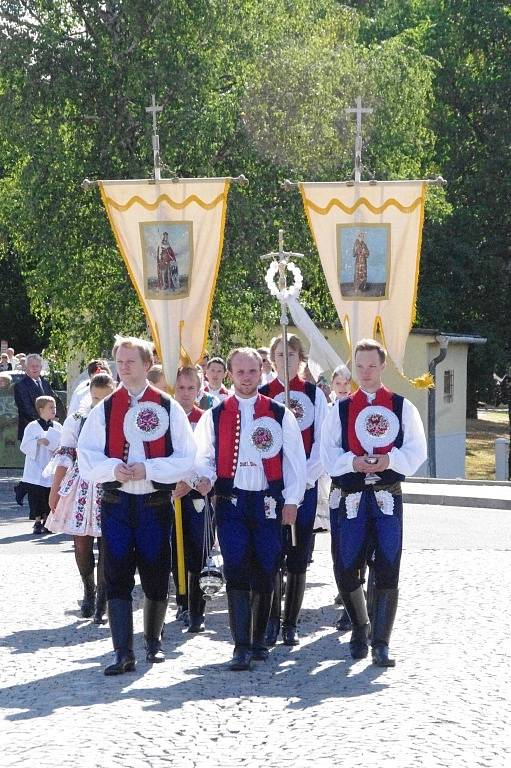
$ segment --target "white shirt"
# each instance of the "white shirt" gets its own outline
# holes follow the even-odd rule
[[[90,407],[92,403],[90,392],[90,380],[86,379],[78,384],[71,397],[67,412],[71,414],[76,412],[81,408]]]
[[[328,404],[325,395],[319,387],[316,387],[316,394],[314,406],[314,439],[312,445],[310,454],[307,460],[307,487],[312,487],[324,472],[320,454],[321,434],[324,421],[328,412]],[[283,387],[284,383],[279,379]]]
[[[38,421],[34,420],[26,426],[20,446],[20,450],[25,454],[25,461],[22,481],[29,483],[45,487],[50,487],[52,483],[52,477],[43,476],[43,471],[46,466],[52,457],[53,453],[59,446],[62,427],[58,422],[52,421],[53,425],[46,432],[42,427]],[[49,442],[49,446],[39,445],[37,441],[42,438],[46,438]]]
[[[423,424],[417,409],[410,401],[404,398],[402,414],[403,444],[400,448],[393,447],[388,454],[389,460],[389,469],[406,476],[412,476],[427,459],[427,447]],[[321,446],[321,458],[323,465],[330,476],[334,477],[355,471],[353,467],[354,453],[350,451],[344,452],[342,448],[342,427],[339,415],[338,404],[334,404],[328,413],[323,426]],[[376,393],[366,393],[369,405],[376,397]]]
[[[145,465],[146,478],[142,480],[131,480],[122,484],[121,488],[123,492],[137,495],[150,493],[155,490],[152,481],[167,484],[175,483],[182,479],[193,467],[196,451],[192,430],[184,410],[173,398],[170,408],[170,426],[173,449],[172,456],[166,457],[147,459],[142,445],[138,447],[130,444],[127,463],[131,464],[141,462]],[[100,483],[117,481],[114,474],[115,467],[123,462],[117,458],[110,458],[105,455],[105,443],[106,439],[104,402],[102,402],[92,409],[82,429],[78,442],[78,463],[81,476],[88,481]],[[131,407],[136,405],[146,390],[147,386],[137,396],[131,395]]]
[[[230,394],[221,392],[221,387],[217,389],[213,389],[209,383],[204,389],[205,393],[215,398],[220,402],[226,399]]]
[[[286,408],[282,424],[283,436],[283,479],[284,485],[283,496],[286,503],[298,505],[302,501],[306,485],[306,462],[301,433],[294,415]],[[240,414],[240,441],[237,466],[234,478],[234,486],[242,490],[257,491],[266,490],[268,486],[261,457],[255,453],[250,441],[250,427],[255,417],[254,405],[258,395],[246,399],[237,397]],[[198,474],[214,483],[216,479],[215,446],[215,435],[211,409],[202,414],[194,434],[197,445],[197,454],[195,470]]]

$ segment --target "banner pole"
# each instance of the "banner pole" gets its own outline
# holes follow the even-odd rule
[[[174,500],[175,522],[176,541],[178,572],[178,591],[179,595],[186,595],[186,582],[183,535],[182,512],[182,503],[180,498]]]

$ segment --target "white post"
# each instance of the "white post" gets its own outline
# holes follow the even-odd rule
[[[495,479],[499,481],[508,481],[508,476],[509,458],[510,442],[509,438],[497,438],[495,441]]]

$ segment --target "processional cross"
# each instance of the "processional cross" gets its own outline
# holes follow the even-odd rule
[[[152,101],[151,106],[147,107],[145,111],[152,114],[153,132],[152,141],[153,149],[154,177],[155,181],[161,180],[160,152],[159,141],[159,136],[157,132],[157,113],[163,110],[163,106],[156,105],[155,94],[152,94]]]
[[[279,229],[279,248],[278,252],[272,252],[265,254],[260,257],[263,260],[269,259],[277,261],[278,265],[278,286],[281,297],[287,288],[287,278],[286,273],[289,262],[294,258],[303,258],[304,254],[284,251],[284,233],[283,229]],[[289,322],[287,305],[285,299],[280,298],[281,312],[280,323],[282,328],[284,367],[285,404],[289,407],[289,380],[288,365],[287,342],[287,326]]]
[[[358,95],[356,107],[345,109],[346,113],[350,114],[351,113],[356,114],[356,127],[355,150],[355,159],[354,178],[356,183],[361,182],[362,158],[362,114],[372,114],[374,109],[362,106],[362,97]]]

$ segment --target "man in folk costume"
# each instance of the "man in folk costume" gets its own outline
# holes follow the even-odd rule
[[[187,594],[177,596],[178,608],[177,618],[187,624],[189,633],[196,633],[204,631],[206,601],[200,586],[200,573],[205,564],[204,538],[205,524],[205,499],[194,487],[199,476],[193,471],[178,482],[173,492],[173,498],[180,498],[182,502],[183,535],[187,581]],[[183,408],[194,431],[204,411],[195,404],[201,385],[201,378],[195,366],[184,366],[178,370],[175,389],[175,399]],[[178,579],[177,563],[174,557],[173,568],[174,579],[177,590]],[[175,538],[172,539],[175,547]]]
[[[144,595],[144,633],[148,663],[164,661],[161,639],[167,605],[169,576],[171,568],[171,547],[170,542],[172,517],[171,492],[176,482],[186,475],[193,466],[196,450],[191,428],[183,409],[169,396],[151,386],[145,377],[153,362],[152,347],[144,340],[133,338],[117,338],[113,353],[121,383],[115,392],[92,410],[81,432],[77,448],[80,473],[88,480],[102,484],[101,526],[104,546],[106,587],[109,620],[116,657],[114,663],[105,668],[105,675],[115,675],[134,670],[132,599],[135,569],[138,568]]]
[[[273,585],[280,562],[282,543],[281,524],[295,524],[297,508],[304,494],[306,481],[306,461],[297,421],[288,409],[258,392],[262,366],[261,358],[254,348],[238,348],[229,353],[227,367],[236,393],[204,414],[194,431],[198,449],[196,469],[200,476],[196,488],[205,495],[215,484],[217,532],[223,556],[229,611],[230,626],[235,646],[230,668],[234,670],[248,670],[252,660],[265,660],[268,655],[265,633],[271,605]]]
[[[356,345],[354,356],[355,368],[360,388],[331,409],[323,426],[321,454],[323,465],[332,478],[331,507],[338,516],[338,543],[334,566],[343,601],[353,626],[350,644],[351,658],[360,659],[367,657],[369,629],[371,633],[373,663],[382,667],[395,666],[394,660],[389,658],[389,644],[398,602],[398,583],[402,544],[402,507],[401,483],[407,475],[413,475],[427,458],[424,429],[418,411],[410,401],[390,391],[382,385],[382,375],[385,367],[386,351],[376,340],[364,339]],[[374,546],[375,590],[373,607],[369,618],[360,575],[370,541]],[[373,446],[369,453],[362,445]]]
[[[288,529],[284,545],[284,567],[287,572],[282,635],[284,645],[294,646],[299,643],[297,624],[299,612],[302,605],[306,581],[306,572],[311,549],[318,496],[318,480],[323,471],[320,459],[320,442],[322,425],[328,411],[328,404],[322,391],[315,385],[302,379],[298,374],[299,366],[306,359],[300,338],[291,334],[288,338],[288,362],[290,405],[299,425],[307,462],[306,492],[298,511],[296,525],[296,546],[292,546]],[[272,341],[269,357],[276,367],[277,377],[259,389],[262,394],[282,402],[285,400],[284,375],[284,350],[281,336]],[[281,573],[277,572],[271,614],[267,632],[267,641],[270,646],[276,643],[280,629],[281,603]]]

